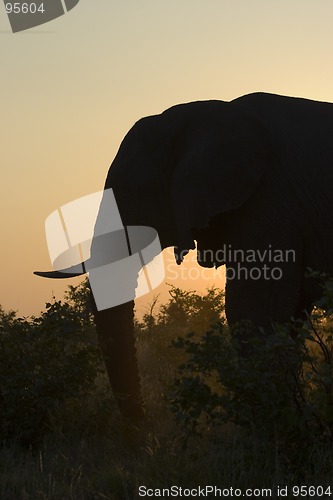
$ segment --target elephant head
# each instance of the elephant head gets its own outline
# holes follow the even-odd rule
[[[108,173],[104,189],[112,187],[123,222],[129,225],[147,225],[155,228],[158,232],[162,247],[174,246],[178,261],[190,249],[195,249],[193,229],[209,227],[212,217],[241,207],[253,193],[263,174],[269,157],[268,136],[264,124],[251,112],[233,102],[213,101],[201,101],[175,106],[158,115],[148,117],[137,122],[124,139]]]
[[[211,229],[216,218],[236,211],[247,203],[259,184],[269,163],[270,150],[266,127],[256,115],[244,106],[234,102],[212,101],[200,101],[175,106],[158,115],[146,117],[137,122],[125,137],[107,175],[105,189],[112,188],[124,226],[150,226],[158,232],[162,248],[174,246],[177,264],[181,263],[185,254],[195,247],[194,240],[198,240],[198,245],[210,246],[209,235],[214,241],[213,246],[217,249],[216,236]],[[143,411],[133,333],[133,314],[134,300],[100,311],[94,309],[95,320],[112,388],[117,397],[121,413],[133,422],[139,422],[143,415]],[[48,277],[68,277],[68,270],[63,273],[38,273]],[[204,242],[200,241],[200,234],[206,235]],[[202,260],[201,265],[210,264]],[[93,259],[94,243],[91,251]]]

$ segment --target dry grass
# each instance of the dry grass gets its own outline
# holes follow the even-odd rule
[[[187,488],[210,485],[228,488],[269,488],[276,489],[277,485],[291,485],[300,484],[329,486],[333,472],[333,457],[331,447],[313,447],[302,459],[302,466],[295,469],[293,465],[282,460],[276,451],[274,443],[263,443],[231,426],[227,426],[215,434],[210,428],[205,435],[189,441],[187,447],[183,447],[182,433],[169,412],[163,397],[167,390],[165,383],[173,373],[169,360],[156,359],[145,345],[140,348],[141,363],[145,366],[143,381],[147,405],[147,412],[150,416],[145,430],[139,434],[125,426],[112,402],[106,397],[107,383],[106,379],[99,381],[97,393],[91,394],[91,400],[84,402],[81,408],[74,408],[69,418],[73,421],[60,423],[64,416],[58,415],[59,425],[40,443],[33,448],[25,449],[13,441],[4,445],[0,452],[0,498],[17,500],[60,499],[139,499],[139,486],[144,485],[151,488],[166,488],[175,485]],[[161,375],[165,382],[161,385],[158,379]],[[85,431],[75,431],[85,426]]]

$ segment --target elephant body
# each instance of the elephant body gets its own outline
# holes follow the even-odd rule
[[[235,249],[254,249],[262,254],[270,248],[283,251],[294,250],[295,258],[290,262],[278,263],[283,272],[283,279],[227,279],[226,296],[227,319],[232,323],[247,318],[260,327],[275,321],[286,321],[310,307],[320,291],[313,281],[304,279],[307,268],[333,274],[333,225],[331,205],[333,182],[333,104],[261,93],[243,96],[228,103],[217,101],[197,102],[176,106],[159,115],[139,121],[129,133],[122,147],[133,155],[133,159],[123,158],[122,149],[110,169],[105,188],[113,188],[125,224],[145,224],[154,227],[158,232],[163,246],[178,246],[183,254],[196,243],[201,257],[208,250],[217,250],[223,247]],[[249,153],[258,157],[258,167],[240,157]],[[261,263],[271,269],[277,266],[267,258]],[[214,264],[201,258],[198,263],[209,266]],[[242,267],[254,267],[253,263],[242,262]],[[249,151],[254,137],[256,151]],[[235,262],[225,262],[232,271]],[[138,211],[134,214],[129,211],[136,206]]]
[[[333,104],[262,94],[254,94],[236,100],[251,108],[265,124],[268,131],[271,150],[270,164],[248,207],[242,225],[247,234],[245,241],[250,242],[254,247],[267,246],[268,242],[279,249],[293,249],[295,253],[295,260],[284,264],[283,279],[269,283],[264,281],[254,281],[244,284],[235,282],[229,302],[230,320],[238,320],[240,316],[252,319],[255,324],[264,326],[269,321],[283,322],[289,320],[291,316],[300,317],[303,311],[311,309],[314,300],[320,296],[321,290],[313,280],[305,279],[305,273],[307,268],[333,275],[333,224],[331,204],[333,190],[333,142],[331,138],[333,131]],[[242,301],[238,292],[239,287],[243,292],[243,301],[247,294],[253,298],[248,300],[246,313],[233,312],[237,300]],[[243,244],[238,233],[236,246]]]
[[[307,268],[333,275],[333,216],[331,203],[333,186],[333,104],[256,92],[230,101],[201,101],[175,106],[158,115],[145,118],[136,123],[124,139],[108,173],[104,189],[112,188],[124,225],[144,225],[156,228],[163,248],[174,246],[176,260],[180,265],[185,254],[197,244],[199,264],[209,267],[225,264],[227,269],[226,312],[229,324],[248,318],[256,327],[267,327],[273,322],[284,322],[311,310],[313,302],[321,293],[316,281],[304,278]],[[111,382],[115,391],[128,395],[121,402],[122,413],[133,420],[139,415],[141,406],[133,338],[133,322],[129,315],[133,303],[104,311],[95,311],[97,327],[104,349]],[[120,324],[127,325],[122,335],[129,340],[127,348],[118,348],[117,332]],[[231,252],[256,253],[255,260],[237,261]],[[254,267],[267,270],[249,278]],[[275,268],[279,269],[279,280],[271,276]],[[230,249],[231,253],[225,252],[221,259],[221,249]],[[279,252],[284,258],[271,260]]]

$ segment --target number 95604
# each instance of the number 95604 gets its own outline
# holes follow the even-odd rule
[[[6,12],[9,14],[26,14],[43,13],[45,12],[44,5],[43,3],[38,4],[34,3],[23,3],[15,2],[11,3],[9,2],[5,4]]]

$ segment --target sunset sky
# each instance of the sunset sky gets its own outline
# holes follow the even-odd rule
[[[4,308],[18,310],[20,315],[39,314],[54,293],[61,299],[65,285],[78,282],[71,280],[59,282],[41,279],[33,275],[33,270],[47,270],[51,268],[45,237],[44,224],[46,217],[61,205],[103,188],[108,168],[125,133],[142,116],[158,113],[177,103],[208,99],[229,100],[256,90],[333,102],[333,2],[329,0],[282,0],[278,2],[271,0],[142,0],[138,1],[80,0],[79,4],[67,14],[45,25],[16,34],[11,32],[4,6],[0,4],[1,117],[1,167],[0,200],[2,217],[0,303]],[[200,290],[212,284],[223,286],[223,278],[209,280],[207,270],[203,277],[198,269],[191,275],[198,279],[190,280],[189,273],[178,269],[184,274],[183,287]],[[173,282],[166,275],[166,281],[179,285],[173,274]]]

